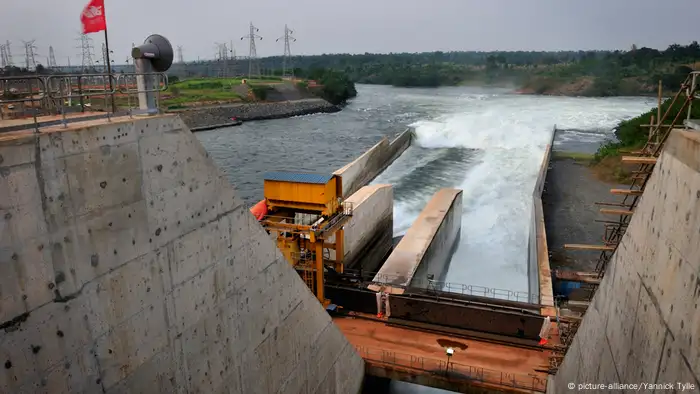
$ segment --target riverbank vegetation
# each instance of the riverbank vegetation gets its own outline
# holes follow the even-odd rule
[[[354,81],[344,72],[328,68],[313,68],[306,71],[297,68],[295,75],[303,76],[305,79],[314,81],[319,86],[316,88],[312,87],[306,82],[302,82],[298,87],[303,89],[307,89],[334,105],[341,105],[346,103],[350,99],[357,96],[357,93]]]
[[[651,124],[653,116],[658,123],[658,106],[632,119],[621,121],[615,129],[616,140],[602,144],[592,159],[591,163],[595,170],[605,178],[622,183],[629,183],[631,175],[629,166],[624,166],[621,162],[621,156],[640,149],[645,145],[648,140],[650,128],[644,126]],[[667,99],[661,103],[661,111],[662,117],[668,110],[668,115],[663,124],[670,124],[680,112],[680,119],[676,127],[683,128],[682,120],[687,118],[687,109],[682,108],[685,97],[681,96],[674,104],[672,98]],[[692,106],[691,119],[700,119],[700,106]]]
[[[299,70],[299,76],[291,80],[285,80],[280,77],[268,76],[261,78],[195,78],[180,80],[175,77],[171,77],[168,90],[162,93],[162,104],[169,109],[178,109],[193,106],[211,105],[241,102],[265,102],[277,85],[291,85],[293,89],[313,94],[326,100],[335,105],[340,105],[357,94],[354,82],[343,72],[330,69],[315,68],[306,72]],[[309,80],[313,80],[313,84],[309,84]]]
[[[446,52],[350,55],[338,54],[294,57],[292,61],[301,69],[328,68],[344,72],[353,82],[413,87],[425,87],[467,85],[505,86],[519,88],[523,93],[540,94],[592,96],[641,95],[655,95],[659,79],[665,89],[675,91],[689,71],[700,65],[696,63],[700,57],[700,44],[693,42],[688,45],[673,44],[664,50],[633,46],[627,51],[497,52]],[[263,59],[271,65],[281,62],[281,56]]]

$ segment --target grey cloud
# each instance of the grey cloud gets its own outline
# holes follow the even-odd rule
[[[263,38],[258,44],[258,56],[282,54],[283,44],[274,40],[282,35],[285,22],[294,29],[298,40],[291,49],[296,54],[387,52],[447,50],[548,50],[571,49],[628,49],[632,44],[661,48],[675,42],[684,44],[700,38],[700,28],[694,19],[698,11],[697,0],[675,0],[664,2],[656,0],[480,0],[362,0],[344,1],[312,0],[255,0],[249,1],[193,0],[106,0],[110,44],[117,62],[123,62],[129,54],[132,42],[139,43],[150,33],[162,33],[176,45],[182,45],[185,60],[213,57],[216,51],[214,43],[232,41],[238,54],[247,54],[248,46],[240,37],[247,34],[249,20],[257,25]],[[45,63],[49,45],[54,47],[58,63],[66,65],[69,56],[73,65],[80,62],[78,45],[79,15],[87,0],[45,0],[23,1],[1,0],[0,42],[10,39],[15,62],[23,61],[22,40],[36,39],[40,63]],[[97,55],[104,35],[91,34]]]

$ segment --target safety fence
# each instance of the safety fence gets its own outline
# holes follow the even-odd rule
[[[488,298],[492,299],[538,305],[548,300],[541,300],[540,294],[532,294],[527,292],[517,291],[474,285],[432,280],[428,278],[413,278],[409,285],[400,285],[406,279],[400,276],[380,273],[355,270],[345,270],[345,274],[355,278],[364,285],[372,285],[406,289],[408,294],[413,290],[423,293],[432,295],[438,298],[448,298],[455,294]]]
[[[444,360],[422,357],[378,349],[372,349],[360,346],[355,346],[357,353],[366,361],[410,369],[410,370],[423,372],[435,376],[441,376],[451,382],[469,384],[487,384],[542,392],[546,391],[546,375],[522,374],[500,371],[458,363],[448,360],[446,355]]]
[[[96,108],[103,112],[123,112],[130,115],[139,106],[138,93],[155,93],[157,104],[160,100],[160,93],[168,89],[168,79],[166,73],[130,73],[108,74],[83,74],[43,75],[0,77],[0,119],[17,119],[49,115],[64,115],[77,112],[93,112]],[[153,88],[140,88],[138,82],[139,77],[154,79]]]

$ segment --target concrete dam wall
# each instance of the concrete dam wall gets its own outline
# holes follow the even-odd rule
[[[694,389],[686,392],[697,392],[700,386],[700,209],[700,135],[696,132],[687,132],[675,130],[667,141],[623,238],[609,264],[605,275],[589,307],[559,370],[550,386],[550,392],[568,392],[568,383],[683,383],[695,384]],[[652,392],[642,387],[639,392]]]
[[[347,202],[353,206],[353,216],[345,227],[344,239],[345,251],[344,262],[349,269],[360,269],[371,272],[377,271],[392,247],[393,231],[393,189],[391,185],[377,185],[365,186],[383,171],[410,146],[412,135],[412,130],[407,130],[399,134],[391,143],[386,137],[355,160],[333,173],[341,177],[343,185],[343,193]],[[335,251],[330,251],[330,258],[335,259]],[[330,242],[334,242],[335,238],[331,238]]]
[[[346,202],[353,205],[353,216],[345,227],[344,239],[345,251],[344,261],[348,269],[360,269],[371,272],[376,272],[386,256],[390,251],[392,246],[393,224],[393,189],[391,185],[372,185],[363,187],[346,199]],[[330,258],[335,260],[335,251],[331,249]],[[335,242],[334,236],[329,242]]]
[[[410,145],[413,133],[411,129],[407,129],[390,142],[388,138],[384,138],[378,143],[362,155],[352,162],[334,172],[335,175],[341,176],[343,183],[343,196],[347,198],[372,181],[406,150]]]
[[[371,291],[378,291],[382,289],[387,292],[395,294],[403,294],[406,287],[427,287],[427,276],[431,274],[435,281],[440,281],[447,270],[453,248],[461,230],[462,200],[462,190],[454,189],[441,189],[434,195],[381,267],[372,281],[379,283],[368,286]]]
[[[0,393],[72,393],[81,392],[134,393],[358,393],[364,373],[363,362],[248,210],[196,139],[176,115],[136,119],[118,118],[43,128],[39,135],[27,131],[0,134],[0,360],[4,366],[0,375]]]
[[[530,227],[528,237],[528,302],[542,305],[543,308],[550,308],[554,307],[554,301],[549,254],[542,199],[542,195],[545,187],[547,173],[550,163],[555,130],[553,130],[550,143],[546,145],[543,158],[533,192]]]

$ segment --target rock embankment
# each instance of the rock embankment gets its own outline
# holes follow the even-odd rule
[[[340,107],[333,105],[322,99],[307,99],[290,101],[266,103],[252,103],[236,104],[217,106],[209,106],[177,111],[187,126],[191,128],[197,128],[230,123],[232,117],[245,121],[285,118],[295,116],[306,115],[316,113],[328,113],[340,111]]]

